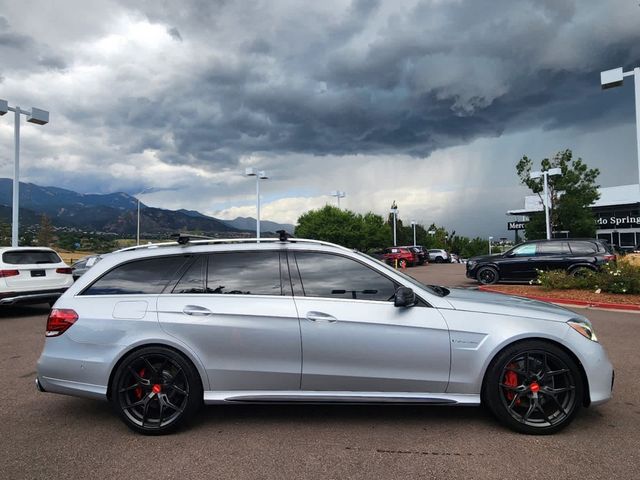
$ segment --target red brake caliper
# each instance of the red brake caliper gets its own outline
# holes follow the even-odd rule
[[[138,386],[134,391],[135,398],[136,397],[139,401],[142,397],[143,393],[142,387]],[[140,377],[144,378],[145,372],[145,368],[142,368],[138,373]]]
[[[513,371],[510,370],[506,372],[504,382],[505,385],[511,387],[517,387],[519,383],[517,374]],[[507,391],[506,395],[508,400],[512,400],[516,394],[511,391]],[[516,368],[516,364],[511,364],[506,367],[509,368]],[[516,405],[520,405],[520,399],[516,399]]]

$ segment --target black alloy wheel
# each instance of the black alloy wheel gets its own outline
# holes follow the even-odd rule
[[[175,430],[192,416],[202,404],[202,386],[197,372],[191,363],[175,351],[162,347],[148,347],[134,352],[125,358],[118,367],[112,383],[111,398],[114,407],[126,424],[132,429],[140,433],[154,435],[169,433]]]
[[[573,277],[580,278],[584,278],[591,274],[592,273],[594,273],[594,270],[588,267],[581,266],[583,267],[577,267],[571,270],[570,273]]]
[[[478,271],[476,276],[478,281],[484,285],[489,285],[497,283],[499,279],[499,275],[497,270],[493,267],[481,267]]]
[[[509,347],[499,355],[490,368],[485,379],[484,398],[493,414],[504,424],[516,431],[528,434],[550,434],[559,431],[570,423],[581,406],[583,398],[583,387],[580,372],[575,362],[566,352],[552,344],[540,341],[527,341]]]
[[[435,263],[443,263],[443,257],[439,256],[438,255],[435,259]]]

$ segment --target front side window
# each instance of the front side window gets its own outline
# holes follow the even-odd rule
[[[111,270],[101,277],[82,293],[82,295],[125,295],[148,294],[160,294],[188,258],[181,256],[159,257],[129,262],[120,265]]]
[[[524,244],[514,248],[511,253],[512,256],[532,256],[536,254],[536,244],[535,243],[531,244]]]
[[[388,301],[392,300],[395,294],[395,283],[369,267],[349,258],[332,254],[304,252],[296,252],[295,257],[300,277],[301,284],[298,289],[294,284],[294,291],[301,291],[306,297],[316,297]]]
[[[206,290],[207,294],[233,294],[256,295],[282,295],[282,291],[279,253],[274,251],[265,251],[263,252],[239,252],[210,254],[208,260],[208,268]]]

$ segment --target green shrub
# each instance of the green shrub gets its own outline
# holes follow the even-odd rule
[[[584,269],[580,274],[575,276],[568,274],[562,270],[543,271],[538,270],[538,278],[530,283],[542,286],[545,290],[560,289],[575,289],[600,290],[601,292],[623,294],[640,294],[640,267],[625,263],[604,265],[600,271],[595,272]]]

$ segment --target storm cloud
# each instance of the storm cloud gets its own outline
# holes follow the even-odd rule
[[[133,193],[149,186],[174,189],[148,198],[164,208],[195,208],[224,215],[251,214],[251,188],[238,173],[247,165],[259,165],[274,172],[269,197],[276,220],[294,220],[302,209],[325,203],[324,190],[349,187],[350,207],[361,212],[372,207],[366,200],[376,193],[380,207],[395,199],[407,206],[405,212],[425,222],[438,221],[469,235],[503,228],[505,208],[519,207],[523,192],[513,174],[513,165],[522,154],[553,155],[552,148],[580,148],[592,134],[624,139],[633,119],[633,97],[628,88],[602,93],[598,84],[601,69],[640,66],[640,6],[630,1],[517,1],[328,1],[306,5],[291,1],[192,1],[174,2],[57,2],[56,15],[76,22],[52,23],[53,10],[0,1],[1,98],[50,109],[53,121],[44,129],[29,129],[26,153],[37,160],[24,174],[35,183],[56,183],[86,191],[126,190]],[[10,177],[11,153],[9,122],[0,121],[0,172]],[[491,219],[479,221],[478,197],[493,197],[491,192],[508,191],[492,206]],[[601,159],[604,151],[595,146],[577,153],[596,166],[613,159]],[[620,165],[631,162],[633,137],[617,149]],[[607,173],[602,180],[622,184],[632,171],[625,165],[617,174]],[[384,173],[384,169],[405,170],[406,175]],[[520,149],[506,156],[516,140]],[[200,191],[196,202],[190,188]]]

